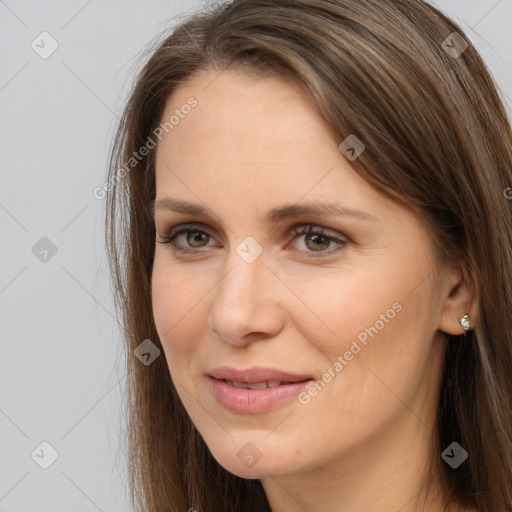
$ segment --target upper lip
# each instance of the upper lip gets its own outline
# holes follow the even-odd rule
[[[225,366],[219,367],[209,372],[209,375],[219,380],[228,380],[245,383],[257,383],[269,381],[290,382],[300,382],[311,379],[311,376],[295,374],[280,370],[270,368],[258,367],[253,367],[249,369],[240,369]]]

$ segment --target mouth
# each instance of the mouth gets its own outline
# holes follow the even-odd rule
[[[211,385],[211,391],[218,404],[229,411],[241,414],[260,414],[284,405],[294,399],[307,386],[315,380],[311,377],[291,374],[286,372],[269,369],[255,368],[248,370],[237,370],[230,368],[221,368],[208,374]]]

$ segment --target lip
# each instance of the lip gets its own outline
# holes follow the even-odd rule
[[[222,367],[209,372],[209,378],[212,388],[212,393],[219,404],[230,411],[241,414],[260,414],[276,408],[295,398],[301,391],[313,381],[313,377],[294,374],[284,371],[267,368],[253,368],[246,370],[239,370],[227,367]],[[284,383],[277,386],[253,390],[236,388],[230,383],[224,380],[240,382],[253,383],[268,381],[279,381]]]
[[[314,378],[309,375],[302,375],[291,373],[286,371],[269,368],[257,367],[242,370],[226,366],[223,367],[219,367],[209,372],[209,375],[214,378],[220,380],[224,379],[239,382],[254,383],[266,381],[277,381],[289,383],[295,383]]]

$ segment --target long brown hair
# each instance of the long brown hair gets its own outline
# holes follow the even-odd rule
[[[98,197],[106,196],[106,240],[113,279],[116,309],[122,320],[127,358],[127,433],[131,500],[143,511],[253,512],[270,510],[260,481],[236,477],[218,464],[190,420],[172,384],[165,358],[160,356],[148,367],[134,357],[134,350],[147,338],[163,351],[153,320],[150,287],[155,240],[154,222],[148,206],[155,197],[155,150],[150,149],[144,157],[130,160],[152,137],[159,125],[166,101],[174,90],[199,70],[241,69],[262,76],[268,73],[293,79],[309,93],[340,142],[353,133],[367,146],[352,166],[367,182],[388,196],[404,202],[425,221],[441,250],[463,262],[475,285],[480,304],[475,331],[448,339],[436,426],[432,440],[433,455],[429,471],[440,475],[446,504],[472,506],[483,512],[503,511],[512,505],[512,204],[505,191],[512,186],[512,128],[497,87],[482,60],[459,26],[431,5],[419,0],[236,0],[197,12],[175,27],[152,50],[134,84],[113,144],[107,183],[98,189]],[[440,452],[456,440],[470,456],[456,471],[443,462]]]

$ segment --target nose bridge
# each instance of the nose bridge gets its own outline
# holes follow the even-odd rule
[[[243,241],[231,250],[226,263],[226,271],[219,284],[215,300],[217,303],[224,302],[226,307],[230,308],[234,305],[240,305],[250,306],[249,302],[253,303],[258,301],[257,295],[265,291],[260,287],[259,291],[257,286],[266,281],[265,274],[268,270],[266,266],[262,247],[258,250],[254,243]]]
[[[269,272],[261,245],[253,239],[245,239],[236,246],[232,248],[225,264],[225,271],[216,288],[209,317],[209,326],[220,338],[233,343],[242,343],[244,335],[254,332],[272,334],[279,328],[279,315],[271,300],[272,292],[269,286]]]

